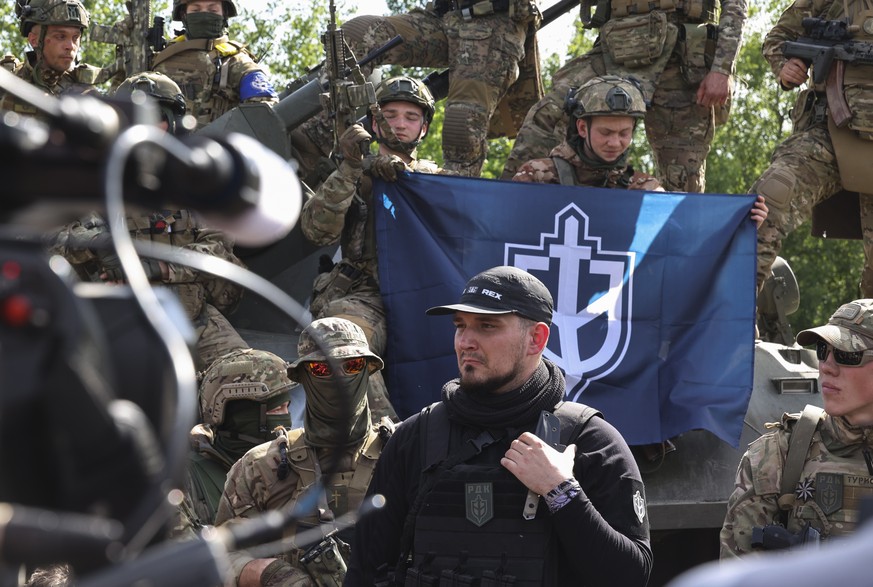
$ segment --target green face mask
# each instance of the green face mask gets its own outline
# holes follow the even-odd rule
[[[221,37],[224,31],[224,19],[223,15],[207,12],[194,12],[185,15],[186,35],[188,39],[209,39]]]
[[[228,456],[234,459],[239,459],[249,450],[259,444],[273,440],[275,436],[272,432],[276,426],[291,427],[291,418],[289,414],[271,415],[266,415],[266,424],[262,430],[260,421],[261,413],[261,404],[243,400],[228,403],[224,424],[218,430],[215,445],[225,452]],[[268,402],[267,409],[275,407]],[[282,400],[287,398],[278,397],[274,399]]]

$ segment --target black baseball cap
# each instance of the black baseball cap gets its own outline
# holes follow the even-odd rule
[[[483,314],[500,314],[515,313],[523,317],[550,325],[552,320],[553,308],[553,299],[549,291],[541,281],[527,272],[511,266],[498,266],[477,274],[466,283],[459,302],[455,304],[433,307],[425,312],[429,315],[446,315],[458,311]]]

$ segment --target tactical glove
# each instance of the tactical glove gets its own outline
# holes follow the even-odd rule
[[[364,154],[368,152],[368,146],[372,136],[359,124],[354,124],[346,129],[339,139],[339,147],[344,163],[350,167],[360,169],[364,158]]]
[[[281,560],[275,560],[266,567],[261,575],[260,583],[262,587],[314,587],[315,583],[306,572],[295,568],[286,562]]]
[[[411,170],[400,158],[394,155],[381,154],[371,159],[369,169],[371,176],[381,178],[390,182],[397,182],[398,173]]]

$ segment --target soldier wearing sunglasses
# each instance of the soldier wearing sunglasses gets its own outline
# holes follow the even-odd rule
[[[809,406],[800,414],[785,415],[780,423],[769,425],[774,431],[763,436],[750,445],[739,466],[735,489],[728,503],[728,510],[721,534],[721,558],[733,557],[777,544],[768,537],[779,538],[779,544],[801,544],[851,533],[857,525],[861,501],[873,497],[873,343],[873,299],[861,299],[842,305],[831,317],[826,325],[802,331],[796,341],[803,346],[814,345],[819,362],[819,384],[824,410]]]
[[[306,397],[304,427],[288,431],[279,430],[277,439],[250,450],[230,470],[215,520],[217,526],[236,519],[255,517],[268,510],[290,511],[304,491],[315,483],[340,451],[338,471],[325,483],[316,513],[306,516],[286,533],[286,538],[309,528],[321,527],[327,537],[310,550],[292,548],[278,558],[254,558],[243,552],[231,553],[230,558],[236,585],[240,587],[300,587],[310,585],[340,585],[344,578],[350,538],[344,531],[331,536],[331,523],[341,515],[357,510],[361,504],[384,443],[393,431],[392,421],[385,416],[376,426],[372,425],[367,393],[371,375],[384,367],[382,359],[370,350],[363,330],[352,322],[339,318],[324,318],[313,322],[302,332],[298,344],[298,359],[288,367],[288,376],[302,384]]]

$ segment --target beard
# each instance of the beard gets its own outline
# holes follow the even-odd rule
[[[464,392],[473,396],[491,395],[497,390],[501,389],[517,378],[521,372],[520,362],[514,362],[511,370],[504,374],[500,375],[495,375],[481,379],[474,379],[473,368],[462,369],[459,379],[459,389]],[[465,369],[468,375],[465,378]]]

